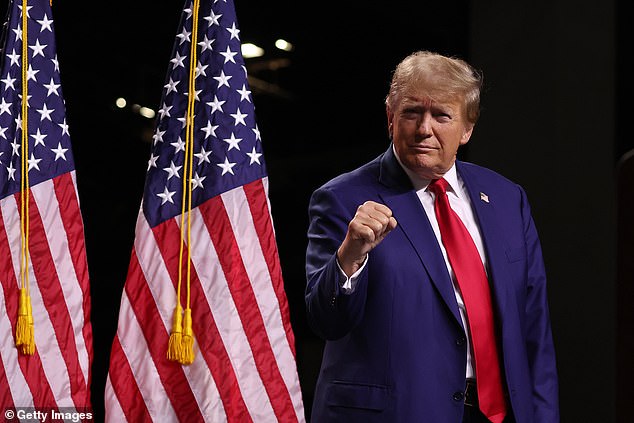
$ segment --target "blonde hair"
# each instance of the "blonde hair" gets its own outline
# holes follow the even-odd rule
[[[475,124],[480,114],[480,94],[483,78],[481,73],[463,60],[452,57],[448,57],[429,51],[418,51],[409,55],[399,63],[394,71],[386,103],[390,109],[395,110],[406,95],[411,94],[423,94],[437,101],[459,100],[463,102],[465,117],[471,124]]]

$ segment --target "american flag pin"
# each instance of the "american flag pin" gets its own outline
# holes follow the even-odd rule
[[[485,202],[488,203],[489,203],[489,199],[488,195],[484,194],[486,193],[480,192],[480,199]]]

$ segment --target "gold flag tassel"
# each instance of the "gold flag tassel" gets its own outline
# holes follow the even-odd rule
[[[187,300],[186,307],[184,311],[183,330],[183,355],[181,363],[187,365],[192,364],[194,360],[194,342],[191,300],[191,222],[192,196],[192,185],[194,137],[194,104],[196,95],[195,88],[195,81],[196,75],[195,71],[197,64],[197,53],[196,49],[198,34],[198,20],[199,0],[194,0],[192,9],[192,40],[191,44],[189,86],[187,124],[185,161],[187,162],[186,167],[187,175],[186,182],[187,202],[187,244],[188,248],[187,263]]]
[[[21,113],[22,117],[21,148],[21,176],[20,217],[21,250],[20,271],[20,277],[21,287],[19,291],[18,317],[16,327],[16,338],[15,343],[21,353],[25,355],[33,355],[35,350],[34,330],[32,309],[30,296],[28,272],[29,266],[29,196],[30,190],[28,176],[28,80],[27,72],[28,64],[28,40],[27,0],[22,0],[22,96]]]
[[[182,319],[182,308],[179,301],[176,306],[174,310],[171,334],[170,334],[168,346],[167,356],[168,360],[173,361],[181,361],[182,353],[182,334],[183,330]]]
[[[194,0],[192,22],[192,38],[190,50],[190,58],[188,104],[186,120],[186,136],[184,166],[183,190],[181,214],[180,237],[179,265],[177,293],[177,305],[174,311],[173,324],[168,346],[168,360],[177,361],[181,364],[186,365],[192,364],[195,358],[194,349],[194,340],[191,302],[191,223],[192,189],[191,184],[193,160],[193,139],[195,87],[196,51],[198,27],[198,18],[199,0]],[[183,313],[180,301],[184,261],[183,252],[185,225],[185,215],[187,215],[187,295],[186,306]],[[187,210],[184,208],[187,203]]]
[[[24,355],[33,355],[35,349],[33,320],[31,302],[26,288],[20,289],[18,313],[18,318],[16,328],[16,345]]]

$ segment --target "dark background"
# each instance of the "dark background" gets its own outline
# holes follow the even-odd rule
[[[253,42],[267,50],[263,58],[246,60],[269,173],[271,205],[297,349],[297,363],[307,411],[310,407],[323,344],[307,328],[303,298],[308,198],[313,190],[333,176],[360,165],[384,151],[388,145],[383,102],[393,67],[407,54],[420,48],[463,57],[485,73],[481,119],[469,144],[460,152],[461,158],[490,167],[526,187],[542,242],[548,272],[553,328],[558,357],[563,422],[599,422],[628,421],[634,379],[631,309],[633,276],[617,269],[617,264],[633,262],[619,248],[632,242],[616,224],[621,197],[633,197],[630,191],[620,196],[621,156],[634,147],[629,127],[632,90],[628,60],[632,52],[632,13],[625,9],[625,0],[589,1],[557,0],[525,2],[490,0],[310,2],[235,0],[242,42]],[[139,208],[154,121],[113,105],[117,97],[157,110],[183,2],[130,1],[82,2],[53,0],[53,9],[62,82],[77,171],[78,189],[82,207],[91,280],[94,341],[93,402],[98,419],[103,417],[103,389]],[[277,37],[293,42],[296,50],[282,54],[272,46]],[[9,1],[2,0],[2,17]]]

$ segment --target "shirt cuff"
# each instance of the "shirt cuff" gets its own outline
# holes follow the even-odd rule
[[[337,258],[336,263],[339,270],[340,275],[340,279],[339,283],[340,287],[344,294],[350,294],[354,292],[356,284],[358,277],[365,267],[368,261],[368,254],[363,263],[358,270],[349,277],[346,274],[343,270]]]

